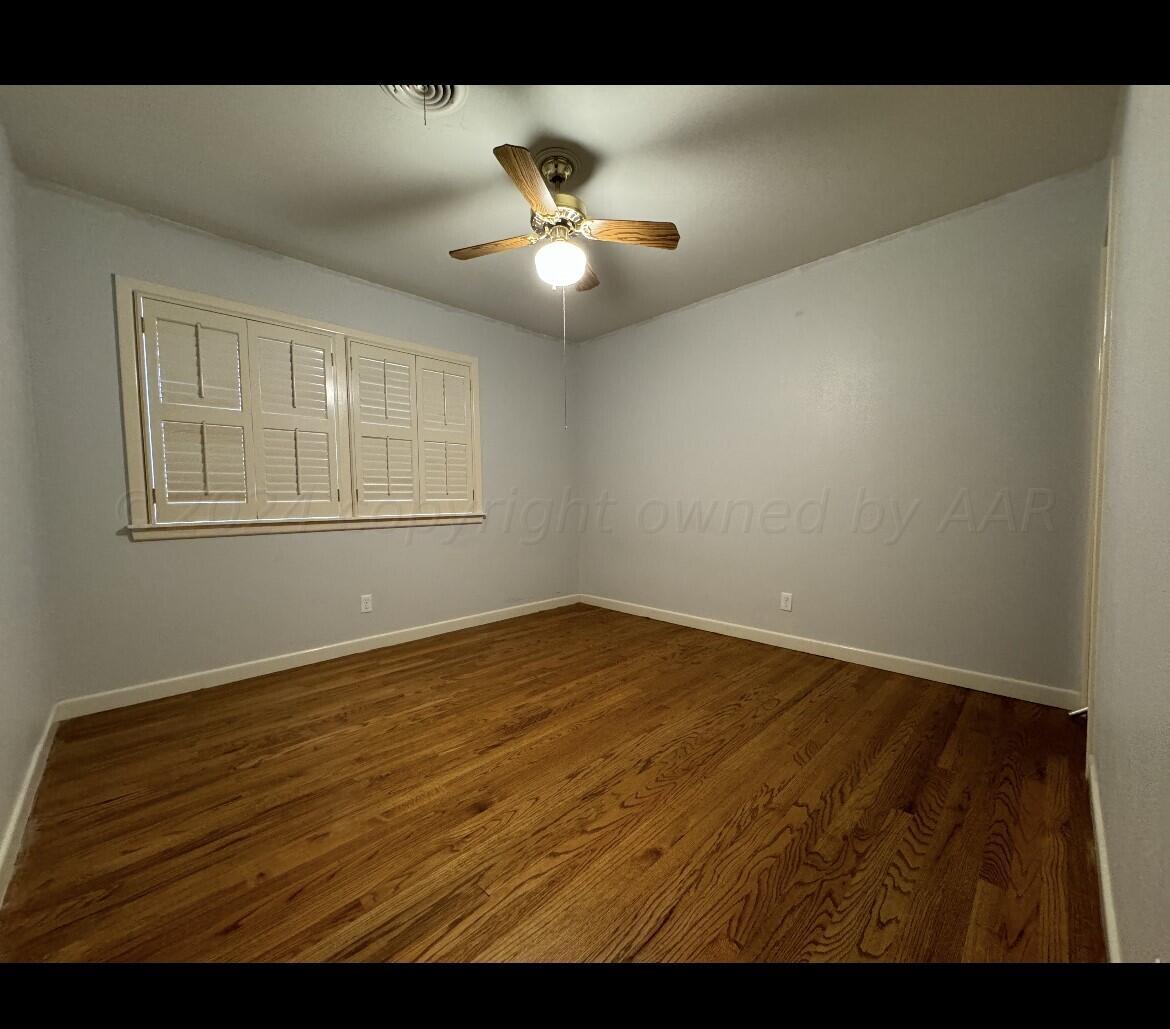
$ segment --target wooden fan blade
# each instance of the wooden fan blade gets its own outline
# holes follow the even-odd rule
[[[528,236],[518,236],[487,243],[484,243],[455,250],[449,252],[450,256],[459,260],[466,260],[487,255],[511,250],[530,245],[534,241]]]
[[[629,220],[590,219],[583,224],[582,231],[587,237],[600,241],[639,245],[672,250],[677,247],[680,237],[676,226],[669,222]]]
[[[542,215],[551,216],[557,211],[555,201],[531,154],[526,148],[509,144],[505,144],[495,148],[493,152],[497,159],[524,197],[533,211]]]
[[[585,271],[582,277],[578,282],[576,286],[577,291],[586,291],[594,288],[600,284],[600,281],[590,265],[587,264]]]

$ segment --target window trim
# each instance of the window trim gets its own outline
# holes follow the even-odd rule
[[[127,500],[129,523],[122,532],[134,540],[183,538],[415,526],[475,524],[485,521],[481,457],[478,359],[473,356],[182,289],[115,275],[114,283],[121,397],[128,491]],[[336,395],[336,435],[338,443],[338,485],[342,494],[339,517],[266,519],[208,522],[154,522],[149,501],[152,472],[147,466],[145,373],[139,301],[145,298],[207,310],[230,316],[334,336],[339,363],[334,367]],[[350,416],[351,345],[365,340],[419,356],[461,364],[470,368],[471,412],[470,419],[473,503],[470,511],[461,512],[380,516],[357,516],[354,495]]]

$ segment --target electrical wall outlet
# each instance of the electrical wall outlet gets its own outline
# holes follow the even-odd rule
[[[373,610],[373,596],[368,594],[360,596],[360,609],[361,613],[371,613]]]
[[[780,603],[781,610],[786,611],[792,611],[792,602],[793,598],[791,593],[786,592],[782,593],[781,592]]]

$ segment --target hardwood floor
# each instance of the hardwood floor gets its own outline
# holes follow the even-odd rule
[[[579,605],[62,723],[58,730],[21,859],[0,918],[0,957],[12,960],[1101,960],[1103,947],[1083,762],[1083,729],[1058,710]]]

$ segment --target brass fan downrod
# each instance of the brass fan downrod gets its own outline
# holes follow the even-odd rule
[[[570,156],[561,152],[555,152],[543,157],[540,166],[541,174],[554,194],[565,192],[564,185],[573,174],[575,170],[575,166]]]

